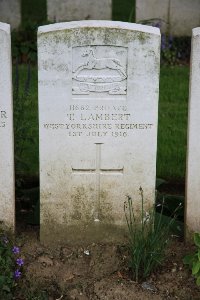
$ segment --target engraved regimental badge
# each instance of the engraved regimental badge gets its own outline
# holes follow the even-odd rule
[[[101,97],[110,99],[118,97],[120,99],[126,99],[127,89],[127,48],[123,47],[111,46],[88,46],[84,47],[73,47],[73,63],[72,86],[72,90],[73,98],[81,98],[81,94],[85,98],[103,98]]]

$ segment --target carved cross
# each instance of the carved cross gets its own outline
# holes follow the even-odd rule
[[[98,222],[99,220],[100,202],[100,188],[101,184],[100,181],[101,175],[109,173],[116,174],[123,174],[124,168],[118,168],[114,169],[108,168],[110,169],[105,169],[101,168],[101,145],[104,143],[95,143],[96,145],[96,167],[94,168],[83,169],[79,168],[77,169],[72,167],[72,172],[82,174],[80,173],[86,174],[84,173],[91,174],[95,174],[96,176],[96,205],[94,217],[95,218],[94,220]]]

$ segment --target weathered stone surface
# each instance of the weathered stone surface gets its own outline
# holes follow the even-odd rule
[[[118,241],[123,237],[125,228],[124,203],[127,194],[131,196],[136,210],[141,209],[141,199],[139,195],[139,187],[143,187],[146,206],[152,205],[154,201],[156,165],[157,126],[160,38],[159,29],[147,26],[126,23],[105,21],[81,21],[39,27],[38,38],[39,84],[40,147],[41,220],[41,241],[62,241],[68,243],[107,242]]]
[[[167,32],[169,29],[168,25],[169,21],[169,0],[136,0],[136,22],[141,22],[148,21],[151,23],[154,19],[158,19],[155,22],[159,21],[160,18],[161,32]]]
[[[47,0],[47,10],[48,20],[56,22],[64,21],[87,20],[111,20],[112,16],[112,0],[100,0],[102,1],[94,0]]]
[[[181,36],[191,36],[192,32],[192,29],[200,25],[200,1],[198,0],[173,0],[172,2],[171,0],[170,17],[170,32],[172,35]]]
[[[3,22],[8,23],[10,24],[12,29],[14,29],[18,28],[21,22],[21,1],[19,0],[0,0],[0,21]]]
[[[199,172],[200,168],[200,142],[198,137],[200,130],[200,124],[199,120],[200,112],[200,103],[199,99],[200,91],[200,27],[193,29],[192,35],[192,45],[191,62],[190,85],[190,92],[189,109],[188,136],[187,159],[187,179],[186,198],[187,200],[185,210],[186,208],[186,220],[187,232],[200,232],[200,176]]]
[[[13,122],[12,99],[12,90],[11,67],[11,50],[10,29],[10,25],[4,23],[0,23],[0,146],[0,212],[0,222],[7,226],[13,230],[15,223],[15,209],[14,184],[14,170],[13,147]]]
[[[185,0],[136,0],[136,22],[147,20],[145,21],[149,21],[152,19],[158,19],[162,20],[161,25],[161,31],[175,36],[191,36],[192,28],[199,26],[200,18],[200,0],[189,0],[191,1]]]

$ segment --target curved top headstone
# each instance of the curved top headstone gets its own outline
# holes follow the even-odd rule
[[[124,203],[127,194],[133,197],[137,211],[140,207],[141,199],[139,195],[139,187],[143,187],[145,198],[145,207],[152,206],[155,194],[158,99],[160,50],[160,34],[159,29],[147,26],[120,22],[102,21],[79,21],[45,26],[39,28],[38,35],[39,97],[40,147],[41,235],[43,241],[78,243],[118,241],[122,239],[125,230]]]
[[[86,20],[82,21],[75,21],[69,22],[57,23],[38,27],[38,34],[43,33],[54,31],[57,31],[71,29],[76,29],[89,27],[98,28],[106,28],[121,29],[137,31],[160,35],[160,30],[156,27],[132,23],[122,22],[118,21],[90,20]]]
[[[9,34],[10,34],[10,25],[9,24],[0,22],[0,30],[4,31]]]
[[[0,3],[0,20],[3,22],[8,23],[10,24],[12,29],[16,29],[20,26],[21,20],[21,0],[1,0]]]
[[[200,27],[196,27],[198,28],[193,28],[192,31],[192,36],[194,37],[198,35],[200,35]]]

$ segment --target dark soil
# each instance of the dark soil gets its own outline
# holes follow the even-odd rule
[[[186,246],[180,238],[172,237],[171,245],[167,251],[166,260],[162,266],[144,282],[138,283],[132,280],[132,274],[128,267],[129,261],[129,256],[126,245],[114,245],[92,244],[85,248],[81,247],[71,247],[67,245],[61,247],[58,245],[53,249],[41,244],[38,239],[38,229],[31,227],[18,237],[18,243],[21,247],[22,255],[25,259],[25,263],[22,280],[20,281],[16,299],[43,299],[56,300],[60,299],[91,300],[105,300],[156,299],[179,299],[183,300],[196,299],[200,300],[200,288],[197,287],[190,271],[183,265],[182,258],[187,254],[195,250],[190,246]],[[40,295],[47,295],[44,298]]]
[[[176,181],[178,182],[172,181],[168,181],[168,182],[161,184],[158,188],[159,192],[163,194],[165,194],[180,195],[184,196],[185,192],[185,182]]]

